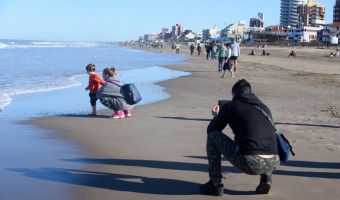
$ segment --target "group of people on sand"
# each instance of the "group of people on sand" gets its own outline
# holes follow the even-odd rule
[[[258,54],[262,56],[267,56],[271,54],[268,52],[264,49],[263,48],[262,53]],[[255,56],[256,54],[254,50],[252,50],[249,55]]]
[[[202,48],[200,44],[198,42],[197,47],[194,46],[196,45],[192,44],[191,44],[189,48],[190,48],[191,57],[192,56],[193,56],[195,49],[195,47],[197,51],[197,55],[200,56],[202,52]]]
[[[206,151],[208,160],[209,180],[208,182],[199,186],[200,193],[204,195],[221,196],[224,194],[224,190],[221,161],[221,154],[233,165],[244,173],[251,175],[256,175],[260,177],[259,184],[254,191],[258,194],[268,194],[272,184],[272,173],[280,164],[280,160],[278,154],[278,145],[275,130],[271,123],[269,123],[267,117],[272,118],[270,110],[252,91],[250,83],[246,79],[241,79],[236,82],[232,88],[232,100],[225,102],[224,104],[216,105],[211,110],[213,117],[207,128]],[[108,67],[103,70],[102,75],[102,79],[96,72],[96,66],[93,64],[87,64],[86,69],[89,76],[89,84],[85,89],[89,91],[90,101],[92,108],[92,113],[89,115],[97,115],[96,106],[96,101],[99,99],[102,104],[114,111],[111,118],[118,119],[131,116],[131,110],[134,106],[127,103],[120,91],[120,85],[124,84],[117,75],[115,67]],[[230,71],[232,78],[236,70],[237,60],[240,55],[240,47],[234,40],[231,44],[225,44],[221,43],[217,50],[219,59],[218,70],[223,72],[223,78],[226,70]],[[234,135],[234,140],[222,132],[228,124]],[[262,109],[269,116],[266,116],[258,109]]]
[[[218,60],[218,71],[223,73],[222,74],[221,78],[224,78],[227,70],[230,72],[232,78],[233,77],[235,76],[236,69],[238,62],[238,58],[240,55],[240,48],[237,42],[235,41],[230,42],[232,43],[227,43],[221,42],[219,45],[218,43],[216,53]]]
[[[98,99],[105,106],[109,108],[114,111],[114,112],[110,118],[115,119],[120,119],[126,117],[131,117],[131,110],[134,106],[127,103],[124,98],[123,94],[121,92],[121,86],[124,84],[117,75],[115,67],[109,67],[104,69],[102,73],[102,79],[96,72],[96,65],[91,63],[86,66],[86,70],[89,76],[89,81],[88,85],[85,90],[89,91],[90,103],[92,107],[92,113],[88,114],[91,116],[98,116],[96,105]]]
[[[338,50],[337,48],[335,53],[331,52],[329,56],[330,57],[336,57],[340,56],[339,48]]]

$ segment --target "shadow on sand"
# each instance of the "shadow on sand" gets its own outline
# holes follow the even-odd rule
[[[19,173],[25,176],[33,178],[83,186],[114,190],[148,194],[171,195],[195,195],[199,194],[198,188],[201,183],[196,183],[187,181],[164,178],[152,178],[143,176],[139,176],[119,174],[71,169],[51,168],[40,168],[36,169],[22,168],[6,169],[8,170]],[[174,170],[196,171],[207,173],[207,164],[164,161],[142,160],[112,159],[79,158],[77,159],[66,159],[63,161],[91,164],[97,164],[117,166],[130,166]],[[302,169],[299,171],[294,171],[280,170],[273,171],[275,175],[295,176],[334,179],[340,179],[340,173],[333,172],[307,171]],[[290,161],[285,163],[286,166],[301,168],[313,168],[338,170],[340,167],[340,163],[327,163],[308,161]],[[254,195],[255,191],[238,191],[225,189],[225,194],[234,195]],[[240,173],[236,168],[229,166],[223,166],[223,172]],[[189,158],[202,159],[206,159],[206,156],[188,156]]]

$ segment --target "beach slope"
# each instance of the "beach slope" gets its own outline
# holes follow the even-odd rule
[[[288,162],[284,163],[274,172],[272,188],[269,195],[256,195],[254,191],[259,181],[259,177],[242,174],[227,162],[223,160],[225,198],[240,199],[298,199],[302,200],[333,199],[340,195],[339,189],[340,181],[340,100],[340,58],[330,59],[320,55],[327,54],[327,50],[298,49],[298,58],[288,58],[289,48],[269,48],[270,56],[252,56],[246,55],[252,48],[243,48],[235,78],[220,78],[221,73],[217,72],[217,61],[206,60],[204,56],[188,56],[188,64],[183,65],[165,66],[172,69],[192,72],[190,76],[177,78],[159,83],[172,95],[170,99],[149,105],[137,106],[132,112],[132,117],[118,120],[108,119],[112,112],[108,110],[102,111],[100,117],[90,117],[83,115],[51,117],[33,120],[27,122],[57,131],[56,137],[69,140],[83,149],[85,157],[67,158],[66,162],[85,163],[87,167],[79,170],[59,169],[60,174],[71,178],[61,179],[51,177],[48,181],[60,182],[70,188],[67,196],[71,199],[156,199],[207,199],[207,197],[199,195],[198,189],[199,185],[208,181],[208,169],[205,150],[206,128],[212,117],[210,111],[219,99],[231,99],[231,88],[238,79],[245,78],[252,84],[252,89],[270,108],[277,126],[290,140],[297,155]],[[227,128],[223,131],[232,137],[231,129]],[[46,179],[35,177],[43,184]],[[180,50],[188,55],[187,50]]]

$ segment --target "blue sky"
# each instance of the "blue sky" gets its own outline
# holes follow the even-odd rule
[[[279,24],[280,8],[280,0],[188,0],[165,1],[155,0],[40,0],[0,0],[0,39],[9,39],[45,40],[64,41],[115,41],[136,40],[138,37],[148,33],[160,33],[163,27],[170,29],[175,24],[180,23],[187,29],[193,30],[195,32],[200,32],[204,29],[212,28],[216,24],[220,30],[226,25],[237,22],[244,19],[248,24],[251,17],[256,16],[258,12],[263,12],[265,19],[265,26]],[[333,19],[333,8],[336,0],[317,0],[315,1],[326,5],[326,23],[332,23]]]

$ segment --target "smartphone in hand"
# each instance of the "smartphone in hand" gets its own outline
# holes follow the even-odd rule
[[[224,104],[229,103],[232,101],[230,100],[219,100],[218,103],[219,107],[222,107]]]

